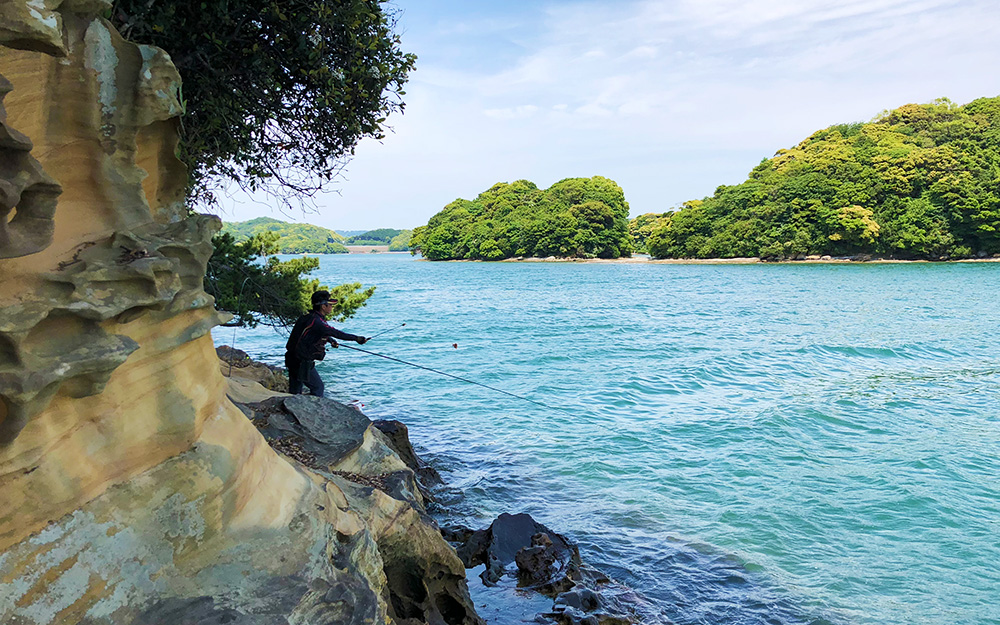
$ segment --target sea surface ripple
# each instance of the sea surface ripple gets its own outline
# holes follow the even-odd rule
[[[463,377],[551,406],[547,408],[426,371],[350,350],[333,350],[320,366],[332,398],[361,400],[371,417],[406,421],[418,450],[442,471],[449,486],[442,499],[451,516],[472,527],[483,527],[501,512],[526,512],[579,543],[585,559],[646,596],[655,607],[645,620],[683,624],[824,624],[995,625],[1000,623],[1000,297],[1000,264],[719,265],[539,263],[432,263],[384,254],[323,256],[318,276],[327,284],[358,281],[379,287],[365,309],[337,327],[368,335],[400,325],[364,348]],[[216,329],[215,341],[235,345],[266,361],[281,364],[285,337],[264,327],[252,331]]]

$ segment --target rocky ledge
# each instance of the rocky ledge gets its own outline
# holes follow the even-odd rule
[[[230,382],[247,401],[234,402],[274,450],[290,463],[338,487],[348,508],[357,512],[375,540],[385,578],[385,591],[388,595],[387,615],[394,624],[443,623],[450,625],[480,622],[469,597],[463,563],[443,539],[435,522],[426,514],[425,503],[430,495],[418,480],[418,471],[426,484],[435,476],[415,456],[404,424],[394,421],[372,421],[358,409],[329,399],[301,395],[297,396],[268,392],[251,379],[254,370],[264,382],[273,379],[274,370],[246,359],[241,377]],[[231,355],[220,347],[220,355]],[[374,596],[366,603],[377,604]]]
[[[430,597],[465,597],[465,569],[484,567],[479,577],[484,586],[516,589],[516,595],[533,592],[553,599],[552,607],[534,615],[534,622],[549,625],[623,625],[640,622],[641,598],[581,561],[579,550],[571,541],[524,514],[502,514],[487,527],[477,530],[448,523],[439,530],[436,520],[447,519],[447,511],[438,509],[433,519],[427,512],[427,503],[434,500],[434,490],[443,484],[439,473],[419,458],[410,442],[407,425],[395,420],[371,420],[356,407],[306,395],[295,396],[266,392],[258,385],[271,384],[280,387],[285,379],[281,370],[252,360],[246,353],[223,346],[217,349],[224,373],[235,360],[229,384],[234,394],[243,397],[257,396],[257,400],[235,402],[275,451],[328,479],[337,479],[355,507],[370,509],[373,505],[359,500],[381,501],[374,507],[395,514],[409,506],[409,530],[418,543],[431,527],[453,546],[464,570],[450,569],[447,576],[438,575],[428,583],[431,572],[442,568],[414,555],[408,559],[411,573],[428,587],[415,593],[400,585],[391,588],[391,602],[399,614],[426,615],[443,609],[429,604]],[[386,572],[391,581],[399,576]]]

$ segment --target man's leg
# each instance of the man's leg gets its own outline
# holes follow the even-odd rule
[[[295,395],[300,393],[302,389],[302,382],[299,378],[299,360],[286,354],[285,359],[286,368],[288,373],[289,387],[288,393]]]
[[[324,397],[324,384],[315,366],[310,368],[307,380],[305,382],[306,386],[310,389],[312,395],[319,397]]]

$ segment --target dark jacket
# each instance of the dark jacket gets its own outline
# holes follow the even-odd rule
[[[326,323],[325,319],[316,311],[311,311],[298,319],[294,325],[286,346],[286,355],[301,361],[316,360],[322,360],[325,355],[325,343],[328,338],[357,341],[362,337],[340,331]]]

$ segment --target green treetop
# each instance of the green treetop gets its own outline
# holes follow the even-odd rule
[[[924,105],[911,104],[883,113],[870,123],[842,124],[823,129],[791,149],[781,150],[755,167],[745,182],[734,186],[720,186],[712,197],[687,203],[679,209],[656,217],[646,245],[653,256],[691,258],[758,257],[777,260],[809,254],[849,255],[876,254],[905,259],[959,258],[1000,253],[1000,98],[982,98],[960,107],[945,99]],[[632,228],[638,235],[651,221],[645,215],[645,222]]]
[[[360,283],[345,284],[332,288],[320,285],[319,280],[306,278],[308,274],[320,266],[316,257],[305,257],[282,261],[275,257],[279,234],[265,230],[242,242],[237,242],[230,233],[221,233],[213,239],[215,250],[208,264],[204,285],[205,290],[216,298],[216,308],[233,314],[235,319],[228,325],[255,326],[261,323],[277,326],[288,326],[311,307],[310,297],[315,290],[326,289],[339,301],[334,308],[334,317],[341,321],[354,315],[374,292],[375,287],[363,289]]]
[[[379,228],[381,229],[372,230],[350,237],[347,241],[347,245],[388,245],[392,239],[400,234],[402,230],[387,228]]]
[[[233,0],[201,2],[182,0],[115,0],[109,17],[126,38],[166,49],[182,77],[185,108],[179,154],[191,172],[190,191],[193,200],[212,200],[212,186],[232,180],[248,191],[267,190],[285,202],[310,196],[334,179],[345,159],[351,156],[358,141],[366,137],[384,139],[387,115],[403,109],[403,88],[416,57],[401,51],[392,13],[385,9],[383,0]]]
[[[431,218],[427,225],[414,229],[410,244],[411,251],[432,260],[462,259],[493,260],[515,257],[543,257],[616,258],[630,255],[632,250],[628,229],[628,206],[621,189],[614,181],[596,175],[592,178],[567,178],[543,191],[527,180],[496,184],[473,200],[457,199]]]

